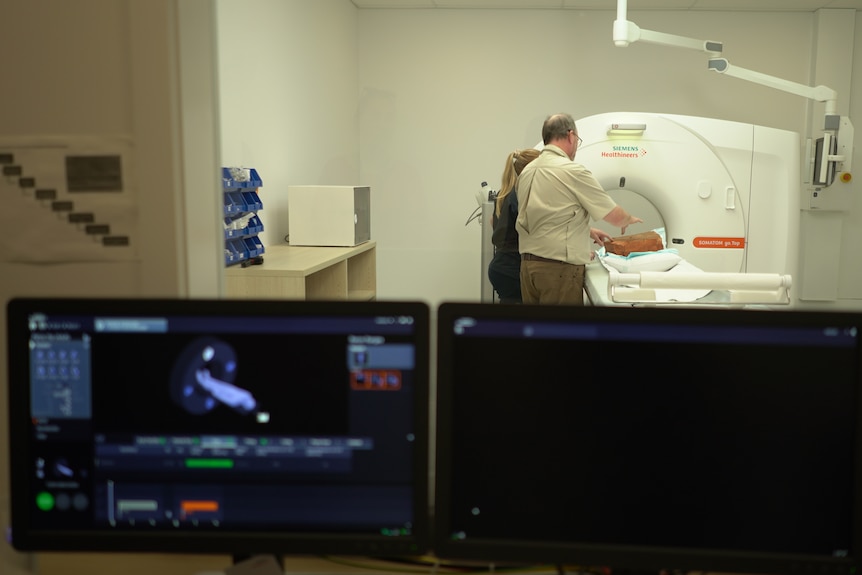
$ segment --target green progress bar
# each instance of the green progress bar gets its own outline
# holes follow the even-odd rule
[[[185,466],[188,468],[205,468],[210,469],[217,468],[221,469],[232,468],[234,467],[234,462],[232,459],[222,458],[191,458],[185,460]]]

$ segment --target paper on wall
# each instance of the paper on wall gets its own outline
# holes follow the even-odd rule
[[[3,200],[0,213],[0,261],[26,263],[60,263],[138,260],[139,229],[138,205],[134,185],[131,139],[127,137],[45,136],[35,137],[0,138],[0,196]]]

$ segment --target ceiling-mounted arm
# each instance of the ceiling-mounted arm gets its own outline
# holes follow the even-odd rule
[[[843,169],[849,172],[852,153],[852,137],[852,126],[849,119],[837,116],[837,92],[829,87],[821,85],[813,87],[743,68],[731,66],[725,58],[720,57],[723,47],[722,42],[706,41],[642,29],[627,19],[627,0],[617,0],[617,16],[613,26],[613,42],[618,47],[627,47],[632,43],[638,41],[697,50],[709,54],[708,69],[714,71],[817,101],[825,103],[824,137],[828,140],[832,138],[838,138],[838,125],[842,124],[850,128],[839,141],[839,148],[851,153],[839,154],[830,154],[828,145],[824,149],[823,161],[834,164],[843,164]]]
[[[702,40],[642,29],[634,23],[627,20],[627,0],[618,0],[617,9],[617,17],[613,26],[613,42],[618,47],[625,47],[634,42],[639,41],[702,51],[711,56],[708,65],[708,69],[818,101],[826,103],[826,115],[835,115],[837,95],[836,91],[826,86],[813,87],[730,65],[726,58],[720,58],[724,45],[720,42]]]
[[[704,52],[712,56],[721,55],[723,47],[720,42],[706,41],[665,33],[642,29],[634,23],[627,20],[626,14],[627,0],[618,0],[617,17],[613,26],[613,39],[616,47],[626,47],[631,43],[638,41],[675,47],[680,47]]]
[[[819,85],[814,87],[790,81],[766,74],[742,68],[731,66],[725,58],[711,58],[708,63],[708,68],[711,70],[787,92],[820,102],[826,102],[825,115],[832,115],[836,113],[837,92],[827,86]]]

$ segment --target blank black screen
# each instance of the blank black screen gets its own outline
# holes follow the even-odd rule
[[[438,426],[445,429],[438,451],[438,517],[443,554],[481,553],[519,560],[545,562],[560,558],[576,563],[583,560],[582,549],[647,550],[666,553],[669,567],[677,550],[717,556],[725,553],[838,558],[854,554],[855,475],[858,431],[859,347],[857,331],[836,316],[813,320],[774,312],[658,310],[574,311],[566,313],[523,309],[507,311],[455,307],[440,314]]]

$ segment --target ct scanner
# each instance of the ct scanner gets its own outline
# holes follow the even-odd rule
[[[686,264],[685,273],[641,272],[636,279],[632,274],[618,274],[595,261],[587,266],[585,289],[592,305],[621,305],[641,302],[664,303],[761,303],[790,304],[790,289],[797,267],[800,208],[800,137],[794,132],[735,122],[679,115],[617,112],[586,117],[576,121],[583,142],[574,160],[586,166],[619,205],[645,222],[628,227],[626,234],[663,228],[668,248],[675,249]],[[620,230],[604,222],[593,223],[611,235],[620,235]],[[629,285],[632,278],[642,283]]]

